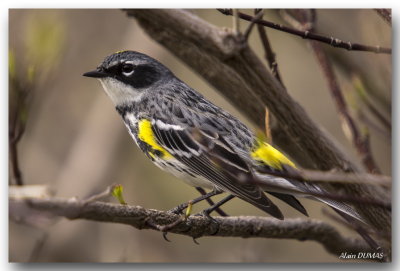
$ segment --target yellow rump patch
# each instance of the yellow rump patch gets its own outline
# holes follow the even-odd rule
[[[128,50],[121,50],[114,53],[117,54],[122,53]]]
[[[157,151],[161,152],[163,159],[172,158],[172,155],[160,145],[157,142],[154,134],[152,128],[151,122],[146,119],[142,119],[138,124],[138,138],[142,141],[151,146],[153,150],[157,150]],[[154,154],[150,152],[150,154],[154,159]]]
[[[265,164],[275,169],[282,170],[282,166],[284,165],[288,165],[292,167],[296,168],[295,164],[279,151],[267,143],[262,141],[258,141],[255,146],[257,146],[251,153],[252,158]]]

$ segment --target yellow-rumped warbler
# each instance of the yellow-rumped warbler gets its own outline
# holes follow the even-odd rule
[[[195,202],[223,192],[229,193],[228,197],[207,210],[207,214],[232,198],[237,197],[255,206],[276,218],[283,219],[283,215],[276,205],[266,195],[264,191],[285,202],[306,216],[308,212],[294,196],[305,196],[324,202],[338,211],[362,221],[361,217],[347,204],[334,200],[316,196],[315,192],[324,192],[318,186],[290,179],[271,176],[255,169],[262,167],[272,170],[283,171],[295,165],[280,152],[269,144],[261,141],[239,120],[206,99],[179,79],[166,67],[154,59],[144,54],[133,51],[121,51],[109,56],[93,71],[85,73],[84,76],[98,78],[107,94],[114,103],[130,134],[141,150],[160,168],[173,174],[192,186],[211,189],[211,192],[198,198]],[[263,180],[264,185],[249,181],[255,178]],[[174,211],[180,212],[188,205],[184,204]]]

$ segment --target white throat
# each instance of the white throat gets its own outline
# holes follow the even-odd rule
[[[101,83],[106,93],[110,98],[115,105],[118,106],[116,105],[126,104],[130,102],[139,100],[142,95],[144,91],[140,91],[113,78],[108,77],[106,78],[100,78],[99,80]]]

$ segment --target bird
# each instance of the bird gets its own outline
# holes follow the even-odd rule
[[[122,119],[130,135],[141,150],[155,165],[181,179],[187,184],[197,188],[207,189],[211,191],[191,201],[195,203],[221,193],[229,194],[224,199],[205,210],[203,214],[207,215],[233,198],[238,198],[252,205],[279,220],[283,220],[284,216],[276,204],[271,200],[270,196],[284,202],[307,217],[307,211],[297,198],[302,197],[310,198],[324,203],[332,207],[338,213],[365,223],[364,219],[349,205],[338,200],[322,197],[325,191],[315,184],[303,182],[294,179],[274,176],[265,172],[283,172],[296,168],[296,164],[275,147],[260,138],[238,119],[206,98],[174,75],[172,71],[154,58],[136,51],[124,50],[112,54],[106,57],[95,70],[84,73],[83,76],[99,79],[105,92],[111,100]],[[184,203],[171,210],[178,213],[189,205]]]

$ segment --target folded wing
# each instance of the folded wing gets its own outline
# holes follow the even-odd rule
[[[248,202],[278,219],[283,219],[283,215],[279,209],[264,193],[258,186],[251,183],[247,180],[252,178],[252,174],[246,163],[232,150],[227,142],[214,131],[207,130],[196,128],[187,128],[177,125],[167,124],[159,120],[152,120],[152,127],[154,134],[158,143],[172,155],[181,162],[192,169],[195,173],[207,179],[211,182],[218,188]]]

